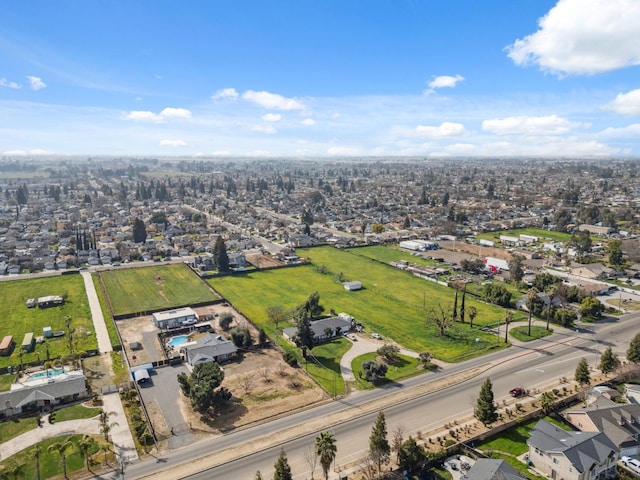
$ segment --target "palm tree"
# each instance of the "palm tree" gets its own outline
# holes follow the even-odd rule
[[[36,468],[37,480],[40,480],[40,455],[42,450],[39,444],[36,444],[29,452],[32,457],[35,458],[36,466]]]
[[[470,321],[470,327],[473,328],[473,322],[477,315],[477,311],[476,307],[472,306],[466,308],[466,313],[467,311]]]
[[[67,473],[66,453],[68,449],[72,448],[73,444],[69,438],[59,442],[54,443],[49,446],[47,450],[50,452],[55,452],[60,455],[64,473],[64,479],[68,478]]]
[[[100,450],[103,452],[104,456],[104,460],[103,465],[107,465],[108,455],[109,452],[111,451],[110,446],[108,443],[103,443],[101,444],[100,445]]]
[[[534,307],[534,303],[538,297],[538,293],[536,289],[532,287],[529,291],[527,295],[526,303],[528,310],[528,336],[531,336],[531,332],[532,312]]]
[[[100,432],[104,434],[105,441],[109,441],[109,432],[112,427],[120,425],[116,422],[109,422],[109,418],[111,415],[115,415],[115,412],[107,412],[103,410],[100,414],[99,417],[100,428]]]
[[[96,444],[96,441],[89,435],[84,435],[82,439],[78,443],[78,447],[80,451],[81,455],[85,460],[87,470],[91,472],[89,461],[90,461],[91,453],[90,453]]]
[[[18,463],[13,463],[9,465],[11,466],[5,467],[4,471],[9,475],[13,476],[14,480],[18,480],[18,477],[21,472],[24,468],[26,464]]]
[[[547,293],[549,300],[549,304],[547,309],[546,320],[546,328],[549,332],[550,318],[553,304],[553,300],[556,298],[557,294],[557,289],[555,285],[553,285],[548,289]]]
[[[512,312],[507,310],[505,316],[505,335],[504,342],[507,343],[508,341],[508,333],[509,325],[512,321],[513,320],[513,316]]]
[[[327,431],[328,432],[321,432],[319,436],[315,438],[316,454],[319,458],[325,476],[325,480],[328,480],[329,469],[336,456],[337,448],[335,439],[331,433]]]

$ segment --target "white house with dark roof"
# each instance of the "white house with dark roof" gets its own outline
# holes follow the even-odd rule
[[[237,348],[233,342],[220,335],[210,333],[193,342],[190,342],[180,346],[180,352],[186,362],[193,366],[199,363],[210,362],[215,361],[219,363],[230,359],[237,352]]]
[[[617,473],[616,466],[620,449],[603,433],[596,432],[566,431],[544,420],[540,420],[531,431],[531,435],[527,442],[529,449],[529,459],[536,470],[553,479],[578,480],[589,480],[596,479],[600,480],[616,478]]]
[[[351,330],[353,325],[353,318],[346,314],[341,313],[337,316],[327,318],[313,321],[311,323],[311,329],[314,335],[314,339],[315,343],[322,343]],[[283,330],[283,336],[288,340],[293,343],[298,331],[298,327],[290,327]]]

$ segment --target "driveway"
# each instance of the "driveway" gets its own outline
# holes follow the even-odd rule
[[[177,380],[177,374],[182,373],[190,374],[188,370],[183,364],[178,365],[167,366],[153,370],[151,377],[151,384],[147,386],[141,386],[140,391],[142,397],[153,420],[155,430],[159,433],[168,434],[171,432],[176,433],[188,430],[185,420],[178,405],[179,405],[180,389]]]

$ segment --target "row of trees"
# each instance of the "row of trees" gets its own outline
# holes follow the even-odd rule
[[[370,480],[379,478],[383,471],[383,467],[388,464],[391,458],[392,447],[397,453],[397,465],[401,470],[412,471],[423,465],[427,458],[427,453],[417,442],[413,437],[404,438],[404,427],[400,426],[393,432],[392,441],[389,441],[385,414],[381,410],[378,414],[369,438],[369,447],[365,456],[361,461],[360,465],[363,478]],[[305,459],[310,468],[312,479],[317,463],[319,463],[325,480],[328,480],[331,464],[335,462],[337,451],[336,439],[329,431],[323,431],[316,437],[313,447],[305,451]],[[273,480],[292,480],[293,476],[285,451],[282,449],[274,465],[274,473]],[[259,470],[254,476],[254,480],[264,480],[263,476]]]

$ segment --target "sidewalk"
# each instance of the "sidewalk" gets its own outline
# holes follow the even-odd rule
[[[41,417],[41,426],[11,439],[4,443],[0,444],[0,458],[7,458],[44,440],[58,436],[76,434],[100,434],[100,425],[98,416],[88,419],[82,419],[72,420],[50,424],[48,415]]]
[[[103,408],[105,412],[111,412],[109,422],[112,423],[110,433],[117,458],[128,462],[139,459],[138,457],[135,445],[119,394],[113,394],[103,395]],[[82,274],[84,282],[99,349],[105,362],[111,371],[111,361],[110,352],[113,351],[93,280],[90,272],[84,270]]]

